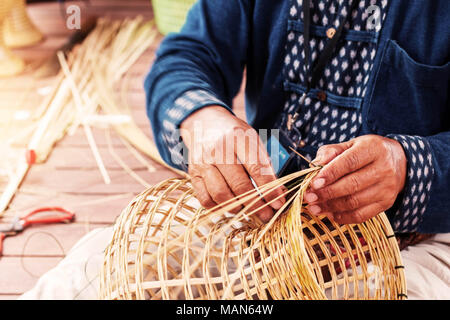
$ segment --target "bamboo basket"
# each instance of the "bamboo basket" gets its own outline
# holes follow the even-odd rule
[[[4,32],[5,20],[10,12],[14,5],[14,0],[0,0],[0,77],[6,77],[15,75],[21,73],[24,69],[25,65],[23,60],[13,54],[6,46],[3,36]]]
[[[362,224],[340,226],[325,217],[311,216],[303,203],[303,193],[317,172],[317,167],[296,173],[225,203],[220,207],[209,210],[202,209],[195,197],[190,181],[185,179],[170,179],[150,188],[135,198],[117,219],[113,237],[105,252],[101,278],[100,293],[102,299],[310,299],[406,299],[406,287],[402,263],[398,246],[391,227],[384,213]],[[292,184],[286,194],[288,200],[268,224],[259,223],[254,214],[258,209],[253,207],[259,197],[281,185]],[[226,213],[240,206],[245,206],[237,215]]]
[[[3,34],[6,45],[11,48],[16,48],[30,46],[38,43],[43,39],[43,35],[37,28],[30,19],[26,10],[26,0],[16,0],[15,3],[5,21]]]
[[[197,0],[152,0],[155,18],[158,30],[164,35],[165,35],[171,32],[178,32],[183,25],[186,19],[187,14],[189,10],[196,1]]]

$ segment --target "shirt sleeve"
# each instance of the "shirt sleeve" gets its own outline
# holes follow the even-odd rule
[[[425,137],[406,135],[388,135],[387,137],[398,141],[402,146],[405,152],[407,159],[407,175],[404,190],[399,196],[394,206],[387,213],[391,220],[395,232],[402,233],[414,232],[427,233],[445,233],[450,232],[450,221],[449,217],[450,199],[450,187],[449,183],[450,177],[450,132],[445,132],[432,137]]]
[[[194,112],[204,107],[214,105],[222,106],[231,111],[232,102],[234,97],[239,91],[247,56],[250,5],[248,0],[225,1],[217,0],[198,0],[189,13],[185,24],[180,32],[168,35],[163,41],[158,49],[156,59],[144,83],[147,99],[147,113],[151,122],[155,142],[162,157],[168,164],[182,170],[187,170],[186,162],[187,152],[182,143],[178,130],[182,122]]]

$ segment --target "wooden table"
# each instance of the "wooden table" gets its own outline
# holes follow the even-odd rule
[[[15,214],[23,214],[32,209],[43,206],[63,206],[76,212],[76,223],[32,227],[17,236],[6,239],[4,245],[4,256],[0,258],[0,299],[14,299],[33,287],[39,276],[55,266],[78,240],[94,228],[110,225],[134,196],[142,191],[143,187],[129,176],[111,156],[107,147],[104,130],[93,128],[94,136],[112,179],[111,185],[104,184],[81,127],[73,136],[67,136],[58,143],[46,163],[32,167],[11,205],[2,222],[9,221]],[[45,41],[36,46],[15,51],[29,63],[50,55],[66,41],[72,31],[67,29],[61,16],[58,4],[51,3],[29,5],[29,12],[32,19],[45,35]],[[157,41],[139,60],[132,68],[132,80],[128,96],[135,120],[150,137],[151,132],[145,111],[145,96],[142,87],[143,80],[154,58],[154,52],[162,38],[161,35]],[[132,17],[140,15],[150,19],[153,15],[149,0],[129,0],[125,1],[101,0],[91,0],[92,6],[88,9],[90,14],[115,18]],[[115,150],[123,159],[127,159],[127,164],[149,183],[153,184],[176,175],[171,171],[155,163],[157,172],[149,173],[144,166],[133,158],[117,137],[112,137]],[[238,114],[243,118],[243,96],[241,92],[234,104]],[[16,77],[26,85],[27,76]],[[53,238],[53,237],[61,243],[64,253]],[[43,86],[51,83],[51,79],[42,82]]]

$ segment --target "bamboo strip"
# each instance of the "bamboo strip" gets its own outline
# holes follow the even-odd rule
[[[148,183],[137,174],[127,165],[126,164],[114,150],[112,144],[109,130],[107,130],[106,133],[106,138],[109,152],[116,161],[128,174],[145,188],[149,188],[150,186]]]
[[[383,213],[360,225],[340,226],[325,216],[317,217],[310,215],[303,205],[303,194],[320,168],[316,167],[287,176],[248,192],[210,210],[203,209],[194,197],[194,193],[189,180],[175,179],[164,181],[150,188],[134,199],[118,218],[115,225],[113,239],[105,252],[101,280],[101,298],[108,299],[343,299],[403,299],[406,287],[397,243],[392,240],[389,222]],[[253,209],[254,202],[281,185],[290,185],[291,189],[286,192],[287,202],[274,216],[268,224],[260,224],[255,215],[259,208]],[[243,209],[233,216],[227,212],[244,205]]]
[[[96,162],[98,166],[104,180],[105,184],[110,184],[111,180],[105,166],[100,154],[94,138],[92,134],[91,128],[87,125],[86,121],[82,121],[83,128]],[[78,89],[74,79],[71,73],[68,65],[63,53],[60,50],[57,55],[59,61],[62,69],[65,75],[69,82],[72,94],[74,101],[79,113],[82,114],[82,100],[81,95]]]
[[[60,52],[59,59],[64,66],[64,72],[57,76],[52,91],[33,115],[37,122],[24,129],[21,141],[30,140],[24,144],[36,152],[37,161],[41,162],[46,160],[56,142],[62,138],[68,131],[70,135],[81,124],[105,183],[109,183],[110,179],[105,168],[90,128],[87,124],[88,117],[102,111],[106,124],[108,118],[123,115],[131,116],[129,109],[120,105],[116,100],[114,86],[118,85],[128,70],[155,40],[157,32],[152,21],[145,22],[141,17],[134,19],[126,19],[122,21],[112,21],[104,18],[99,19],[96,27],[86,38],[84,42],[68,55],[67,62]],[[151,173],[155,170],[152,166],[141,157],[134,148],[140,151],[151,159],[182,176],[188,176],[183,172],[169,167],[161,158],[154,144],[134,122],[128,123],[116,123],[108,122],[125,142],[126,146],[140,162],[144,163]],[[0,215],[2,215],[28,172],[29,166],[22,155],[17,161],[14,174],[3,191],[0,200]],[[9,144],[16,143],[18,139],[10,139]]]
[[[63,81],[59,90],[56,94],[49,107],[39,124],[28,145],[28,150],[38,151],[44,135],[55,115],[62,107],[61,101],[65,98],[68,92],[69,88],[67,81]],[[25,155],[19,159],[19,164],[16,172],[14,176],[10,181],[0,197],[0,215],[6,210],[16,191],[19,187],[28,171],[31,165],[25,160]]]

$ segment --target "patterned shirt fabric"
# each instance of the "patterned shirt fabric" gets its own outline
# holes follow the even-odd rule
[[[310,60],[314,64],[328,41],[327,32],[330,28],[338,29],[341,17],[346,17],[342,38],[339,42],[333,56],[327,64],[316,88],[310,90],[303,105],[299,104],[300,97],[304,94],[307,87],[303,30],[303,5],[307,0],[285,0],[290,2],[288,17],[283,71],[285,98],[285,105],[275,125],[291,141],[296,143],[302,141],[304,145],[313,148],[305,148],[302,153],[314,150],[326,144],[340,143],[359,136],[363,120],[361,107],[366,96],[369,81],[374,75],[374,62],[377,55],[380,34],[389,9],[389,0],[311,0],[311,38],[310,42],[311,50]],[[389,138],[396,140],[403,146],[408,162],[407,174],[405,187],[394,205],[388,212],[396,232],[417,232],[425,212],[430,195],[434,174],[432,150],[427,140],[419,136],[403,135],[388,135]],[[167,111],[163,123],[165,131],[163,139],[171,155],[183,169],[187,169],[179,150],[180,137],[172,135],[190,112],[194,112],[203,106],[218,105],[231,110],[226,103],[210,92],[201,89],[184,92]],[[291,131],[287,129],[288,115],[296,111],[300,112]],[[370,20],[375,12],[380,19],[375,26]],[[349,13],[353,1],[359,1],[357,9]],[[315,151],[311,151],[306,157],[313,159]],[[378,11],[367,10],[376,6]]]
[[[362,117],[360,108],[366,93],[366,88],[373,68],[373,64],[377,51],[377,43],[378,35],[385,17],[388,4],[387,0],[354,0],[359,2],[357,9],[350,13],[351,0],[304,0],[310,1],[312,22],[311,32],[312,36],[310,43],[312,49],[310,59],[312,64],[316,63],[319,55],[328,40],[326,30],[330,28],[338,28],[342,16],[346,18],[342,39],[335,50],[335,55],[328,63],[318,83],[318,87],[313,89],[300,110],[294,129],[288,134],[291,141],[298,141],[302,140],[308,145],[319,147],[323,145],[343,142],[358,136],[362,121]],[[283,114],[277,125],[280,129],[286,126],[288,115],[293,113],[298,106],[300,98],[305,91],[306,83],[304,40],[303,33],[303,0],[291,0],[290,17],[288,24],[288,35],[286,47],[285,67],[283,71],[285,79],[285,88],[290,94],[286,102]],[[376,26],[368,22],[369,14],[368,8],[373,5],[378,6],[381,20]]]
[[[432,159],[432,155],[428,141],[422,137],[402,135],[389,135],[386,137],[396,140],[402,144],[408,160],[407,175],[405,186],[399,207],[395,209],[393,227],[396,232],[408,232],[417,231],[426,210],[430,194],[434,173],[434,169]]]
[[[292,141],[301,141],[305,144],[315,147],[343,142],[357,137],[362,124],[361,103],[364,98],[377,51],[377,39],[386,15],[388,0],[359,0],[359,5],[353,12],[349,12],[353,0],[291,0],[290,15],[284,65],[285,89],[289,94],[281,117],[276,127],[287,128],[288,116],[300,108],[298,117],[292,130],[283,130]],[[393,222],[395,230],[399,232],[411,232],[416,230],[425,211],[433,175],[431,153],[424,139],[402,135],[393,135],[389,137],[401,143],[408,158],[408,177],[402,199],[397,199],[397,208],[391,208],[395,211]],[[319,82],[305,100],[304,105],[299,105],[300,98],[305,91],[306,83],[306,73],[303,28],[303,4],[310,1],[312,21],[310,47],[312,65],[316,62],[328,39],[326,29],[331,28],[338,28],[341,16],[346,18],[342,39],[338,44],[333,58],[329,61]],[[380,22],[375,25],[369,21],[369,6],[377,6]],[[309,159],[313,158],[313,154],[305,154]],[[300,166],[306,167],[306,162],[300,162]]]

